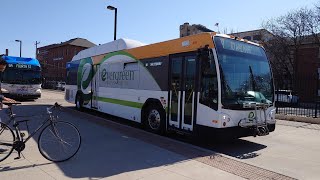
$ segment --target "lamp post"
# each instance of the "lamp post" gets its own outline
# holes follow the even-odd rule
[[[22,41],[20,40],[15,40],[15,41],[20,43],[20,56],[21,58],[21,53],[22,45]]]
[[[36,49],[35,58],[37,59],[38,58],[37,55],[38,54],[37,45],[41,43],[37,41],[35,43]]]
[[[114,40],[116,40],[116,36],[117,24],[117,8],[113,7],[114,6],[107,6],[107,9],[111,10],[115,10],[115,14],[114,29]]]

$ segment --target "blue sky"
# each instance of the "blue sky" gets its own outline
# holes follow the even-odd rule
[[[270,0],[266,1],[254,0],[246,0],[229,2],[225,1],[203,0],[196,1],[186,0],[74,0],[1,0],[0,7],[1,20],[0,41],[0,54],[5,53],[5,49],[9,49],[9,55],[15,56],[19,56],[19,43],[14,41],[17,39],[22,40],[22,57],[35,57],[35,42],[40,41],[39,47],[62,42],[78,37],[85,38],[96,44],[102,44],[113,40],[114,24],[114,12],[106,9],[109,4],[118,8],[118,15],[117,38],[127,38],[137,40],[148,44],[177,38],[179,37],[179,26],[186,22],[193,24],[201,24],[206,26],[210,29],[217,31],[217,27],[213,25],[218,22],[220,31],[226,28],[229,30],[240,31],[246,31],[261,28],[262,21],[273,17],[277,17],[286,13],[291,10],[303,7],[312,7],[320,0]]]

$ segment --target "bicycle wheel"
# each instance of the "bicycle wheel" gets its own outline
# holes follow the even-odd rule
[[[47,159],[54,162],[60,162],[65,161],[73,157],[78,151],[80,147],[81,143],[81,137],[78,129],[72,124],[68,122],[61,121],[57,121],[50,124],[45,127],[41,132],[39,136],[38,143],[38,147],[41,154]]]
[[[12,129],[5,124],[1,122],[0,123],[0,162],[4,160],[8,157],[9,157],[13,150],[13,144],[15,140],[15,137],[13,132]]]

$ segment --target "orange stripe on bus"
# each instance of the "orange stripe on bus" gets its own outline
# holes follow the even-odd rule
[[[212,39],[212,35],[209,33],[202,33],[196,35],[188,36],[177,39],[172,40],[153,44],[135,48],[126,50],[124,50],[138,59],[142,59],[156,57],[167,56],[170,54],[174,54],[178,53],[196,51],[197,49],[205,47],[207,44],[210,48],[214,48],[213,40]],[[186,43],[187,45],[182,46],[184,45],[181,44]]]

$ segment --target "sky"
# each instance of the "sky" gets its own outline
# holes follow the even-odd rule
[[[201,24],[215,31],[219,31],[215,23],[219,23],[219,29],[221,33],[225,28],[237,32],[260,29],[262,22],[271,18],[278,17],[298,8],[306,7],[311,8],[318,4],[320,0],[240,0],[226,1],[204,0],[125,0],[1,0],[0,5],[0,54],[5,54],[5,49],[9,49],[9,55],[14,56],[20,56],[20,48],[18,40],[22,40],[22,57],[35,57],[35,41],[40,42],[39,47],[66,41],[73,38],[84,38],[98,45],[113,41],[114,35],[114,11],[109,10],[105,7],[111,5],[118,8],[117,17],[117,38],[125,38],[137,40],[147,44],[159,42],[177,38],[179,37],[179,26],[186,22],[193,24]]]

